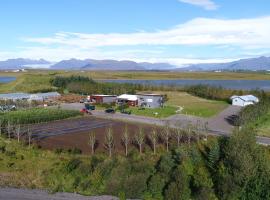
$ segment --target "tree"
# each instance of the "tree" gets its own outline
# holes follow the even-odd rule
[[[2,134],[2,129],[3,123],[2,125],[2,120],[0,120],[0,137]]]
[[[208,138],[209,126],[208,122],[205,122],[204,125],[203,131],[204,133],[205,139],[207,142]]]
[[[94,131],[91,131],[89,135],[89,144],[91,148],[91,150],[92,156],[94,154],[96,142],[96,136]]]
[[[183,167],[178,167],[175,172],[173,178],[174,176],[174,180],[173,181],[169,183],[167,190],[165,192],[165,199],[168,200],[189,200],[191,195],[191,191],[189,186],[190,184],[189,176],[188,175]]]
[[[244,198],[247,194],[247,187],[254,179],[254,177],[259,177],[257,173],[259,172],[258,169],[260,169],[260,164],[259,160],[262,159],[261,155],[258,151],[258,147],[255,136],[249,129],[243,129],[242,131],[236,132],[231,136],[221,149],[223,157],[222,160],[222,165],[219,166],[215,185],[217,185],[217,193],[220,199],[247,199],[249,198]],[[251,196],[255,194],[255,188],[250,188],[249,195]]]
[[[17,141],[20,142],[21,126],[18,122],[15,128],[16,130]]]
[[[107,132],[105,136],[105,148],[108,149],[109,153],[109,157],[113,156],[112,155],[112,150],[114,146],[113,131],[111,127],[110,126],[107,130]]]
[[[149,136],[149,138],[151,141],[153,147],[153,151],[155,155],[156,153],[156,146],[158,138],[158,136],[156,128],[153,128]]]
[[[193,127],[191,123],[192,122],[189,122],[186,129],[187,139],[188,137],[188,144],[190,148],[191,139],[192,137]]]
[[[32,131],[29,126],[28,124],[27,131],[28,141],[28,145],[30,148],[32,136]]]
[[[12,127],[11,122],[12,121],[8,120],[7,126],[7,130],[9,141],[11,138]]]
[[[168,124],[167,122],[162,132],[162,137],[166,144],[166,149],[168,153],[169,150],[169,142],[171,135],[171,131],[169,126],[169,122]]]
[[[122,138],[122,141],[125,147],[125,154],[127,157],[128,153],[128,146],[130,142],[130,138],[127,125],[125,125],[125,127]]]
[[[183,132],[183,131],[180,127],[176,127],[178,128],[175,128],[175,136],[177,140],[177,147],[180,147],[180,143],[182,138]]]
[[[139,130],[137,133],[136,135],[135,133],[135,139],[134,137],[135,141],[139,147],[139,151],[141,155],[142,153],[142,146],[144,142],[145,139],[145,135],[142,127],[140,125]]]

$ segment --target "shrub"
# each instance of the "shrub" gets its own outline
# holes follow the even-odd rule
[[[78,167],[82,162],[82,161],[76,158],[75,158],[71,160],[67,163],[66,168],[67,172],[71,172],[78,168]]]

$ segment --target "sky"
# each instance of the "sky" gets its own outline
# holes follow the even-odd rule
[[[35,59],[43,58],[54,62],[71,58],[84,59],[88,58],[99,59],[133,60],[140,62],[166,62],[180,66],[191,63],[205,63],[226,62],[243,58],[263,56],[270,56],[270,0],[264,0],[131,0],[2,0],[0,4],[0,60],[19,57]]]

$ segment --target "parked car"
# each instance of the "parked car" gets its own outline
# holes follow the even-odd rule
[[[92,114],[88,109],[84,108],[79,111],[82,113],[83,113],[91,115]]]
[[[113,108],[109,108],[105,110],[105,113],[113,113],[111,114],[115,113],[115,110]]]
[[[85,103],[85,108],[89,110],[95,110],[95,105],[92,105],[87,103],[86,105]]]
[[[85,99],[80,99],[80,101],[78,102],[83,103],[88,103],[90,101],[88,99],[84,98]]]

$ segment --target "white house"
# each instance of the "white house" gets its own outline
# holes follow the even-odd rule
[[[245,106],[254,104],[259,102],[259,99],[256,97],[252,95],[246,95],[242,96],[233,96],[230,98],[232,102],[232,105],[244,107]]]

